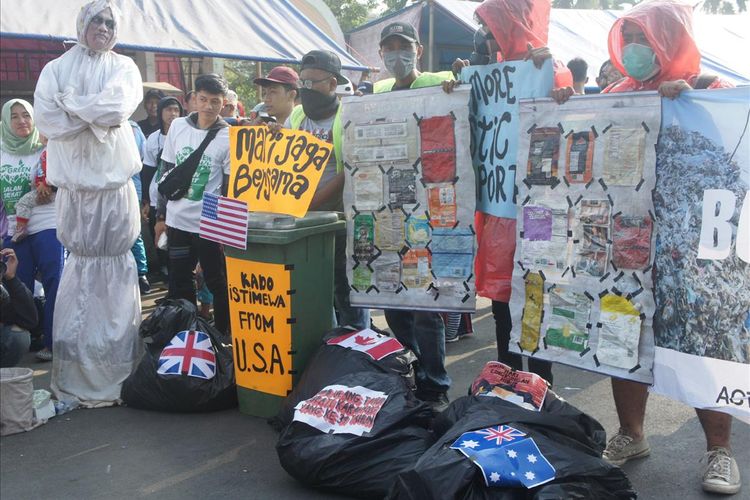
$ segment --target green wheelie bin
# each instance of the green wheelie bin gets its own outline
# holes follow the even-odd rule
[[[310,357],[319,347],[323,334],[333,327],[333,294],[334,240],[336,232],[345,230],[345,223],[336,212],[309,212],[305,217],[297,218],[291,216],[266,213],[249,213],[247,250],[225,247],[234,362],[240,411],[253,416],[268,417],[276,415],[282,401],[292,389]]]

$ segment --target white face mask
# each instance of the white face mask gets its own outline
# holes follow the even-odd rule
[[[399,50],[395,51],[383,52],[383,60],[386,68],[396,79],[402,79],[409,75],[415,68],[416,56],[416,52],[412,51]]]

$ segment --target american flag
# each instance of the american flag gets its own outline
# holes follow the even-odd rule
[[[199,230],[200,237],[209,240],[246,250],[247,238],[248,214],[248,207],[246,202],[209,193],[204,193]]]
[[[198,331],[182,331],[175,335],[167,346],[163,349],[159,359],[157,373],[163,375],[185,375],[205,379],[210,379],[214,377],[216,370],[216,358],[210,338],[206,333]]]

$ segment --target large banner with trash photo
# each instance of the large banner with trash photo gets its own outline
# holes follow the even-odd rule
[[[651,383],[654,352],[652,319],[655,311],[652,276],[655,237],[652,192],[656,184],[655,153],[660,121],[659,98],[654,92],[575,98],[560,106],[549,99],[522,101],[520,107],[520,130],[517,178],[517,235],[510,308],[513,320],[511,348],[524,354],[641,382]]]
[[[350,299],[352,305],[363,307],[473,312],[475,308],[475,286],[473,272],[476,241],[473,225],[475,206],[475,185],[469,146],[468,106],[470,89],[465,86],[447,95],[440,87],[345,98],[342,117],[345,138],[343,150],[345,169],[344,203],[347,222],[347,273],[351,288]]]
[[[750,114],[750,88],[687,92],[674,101],[646,93],[576,98],[561,106],[547,100],[522,102],[519,164],[525,168],[523,177],[519,175],[518,233],[511,305],[513,319],[512,348],[517,352],[623,378],[654,384],[652,390],[697,407],[717,409],[750,419],[750,202],[747,195],[750,176],[748,121]]]
[[[682,400],[692,406],[727,411],[750,422],[750,198],[747,191],[750,180],[750,87],[733,89],[686,92],[680,99],[662,101],[662,126],[657,153],[657,186],[654,202],[659,234],[656,244],[655,281],[656,310],[654,316],[655,354],[653,391]]]

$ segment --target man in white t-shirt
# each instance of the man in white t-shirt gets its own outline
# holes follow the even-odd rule
[[[148,220],[150,234],[153,241],[156,218],[156,208],[158,196],[158,183],[161,177],[162,170],[161,153],[164,147],[168,131],[173,120],[184,115],[183,108],[178,99],[172,96],[168,96],[161,99],[157,108],[157,114],[159,129],[148,136],[144,149],[143,166],[141,177],[143,189],[143,217]],[[166,277],[167,256],[166,251],[157,249],[159,267]],[[158,242],[154,241],[155,247]]]
[[[225,192],[230,169],[228,126],[219,115],[226,102],[228,88],[225,78],[215,74],[200,75],[195,82],[195,98],[198,111],[184,118],[173,119],[167,134],[161,157],[165,174],[185,161],[201,144],[211,129],[219,129],[214,139],[208,144],[199,161],[189,189],[183,198],[167,202],[161,195],[157,206],[157,222],[155,228],[155,240],[158,241],[162,232],[167,231],[169,250],[169,298],[185,298],[196,303],[195,286],[193,282],[193,272],[199,260],[203,269],[206,285],[214,296],[214,314],[216,327],[222,332],[229,332],[229,319],[226,275],[223,252],[219,244],[199,237],[199,225],[203,196],[207,192],[218,194]]]

